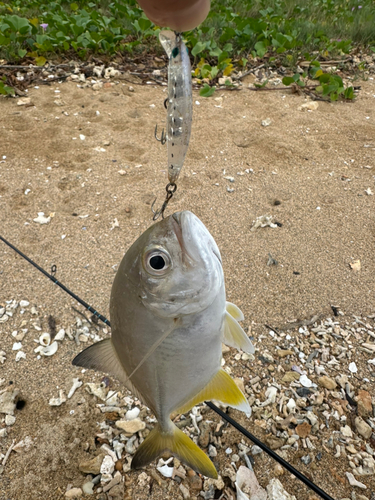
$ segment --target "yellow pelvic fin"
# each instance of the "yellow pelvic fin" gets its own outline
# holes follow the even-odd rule
[[[159,423],[146,438],[136,451],[131,464],[132,469],[137,469],[150,463],[168,450],[183,462],[196,471],[208,477],[214,478],[218,477],[217,472],[212,462],[207,456],[190,438],[174,425],[170,433],[162,432]]]
[[[245,412],[249,417],[251,414],[251,409],[246,398],[233,380],[224,370],[220,369],[206,386],[196,395],[177,410],[177,412],[182,414],[185,413],[194,406],[206,400],[216,400],[224,404]]]
[[[241,310],[234,304],[230,302],[226,302],[226,311],[237,321],[242,321],[244,320],[244,316]]]
[[[223,341],[226,345],[240,349],[247,353],[252,354],[255,352],[254,347],[252,343],[248,337],[234,317],[227,311],[224,318],[224,337]]]

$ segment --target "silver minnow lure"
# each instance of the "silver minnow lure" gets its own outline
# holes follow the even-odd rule
[[[192,120],[192,91],[191,68],[188,50],[183,41],[181,35],[170,31],[162,30],[159,35],[160,41],[169,58],[168,75],[168,96],[167,119],[168,161],[168,175],[170,183],[175,183],[182,168],[189,144]]]

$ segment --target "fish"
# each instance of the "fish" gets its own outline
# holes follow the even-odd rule
[[[105,372],[117,378],[151,409],[158,423],[138,448],[132,460],[132,468],[137,469],[148,464],[167,451],[204,476],[217,478],[217,471],[208,456],[183,432],[171,421],[171,414],[177,412],[182,414],[203,401],[215,400],[240,410],[250,416],[251,409],[247,400],[228,373],[221,368],[222,343],[249,353],[255,352],[253,345],[239,323],[244,317],[240,309],[232,303],[226,301],[225,286],[221,255],[215,240],[198,217],[188,210],[175,213],[152,225],[136,240],[123,257],[112,285],[110,303],[111,337],[93,344],[75,357],[73,365]]]
[[[169,59],[168,70],[167,130],[166,141],[167,139],[168,161],[168,174],[169,182],[173,184],[176,183],[183,165],[190,141],[193,110],[192,103],[192,88],[191,65],[188,50],[182,39],[181,34],[166,30],[162,30],[159,34],[159,39]]]

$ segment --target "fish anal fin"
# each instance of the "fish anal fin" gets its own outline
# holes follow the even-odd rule
[[[110,338],[97,342],[85,349],[74,358],[72,362],[73,365],[104,372],[114,377],[123,384],[139,399],[144,403],[144,399],[128,378],[127,374],[124,369],[117,355],[111,339]]]
[[[168,450],[174,455],[191,468],[207,477],[218,478],[217,472],[212,462],[202,450],[183,432],[174,425],[170,432],[166,433],[162,431],[158,423],[138,448],[133,458],[131,465],[132,469],[137,469],[147,465]]]
[[[230,302],[226,302],[226,311],[237,321],[242,321],[244,320],[244,316],[241,310],[234,304]]]
[[[245,412],[249,417],[251,414],[251,409],[245,396],[237,386],[232,378],[222,369],[220,369],[206,386],[192,398],[176,410],[177,412],[182,414],[185,413],[194,406],[207,400],[216,400],[224,404]]]
[[[230,313],[226,312],[224,319],[224,337],[223,341],[226,345],[240,349],[247,353],[252,354],[255,352],[254,347],[252,343],[248,337],[239,324]]]

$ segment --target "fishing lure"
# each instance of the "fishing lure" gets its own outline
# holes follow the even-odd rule
[[[159,35],[160,41],[169,58],[168,75],[167,127],[168,169],[168,176],[170,184],[175,184],[182,168],[189,144],[191,131],[192,117],[192,91],[191,68],[188,50],[182,39],[181,34],[172,31],[162,30]]]

